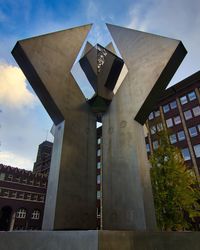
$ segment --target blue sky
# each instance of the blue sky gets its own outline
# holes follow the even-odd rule
[[[55,1],[45,0],[0,0],[0,111],[0,139],[1,143],[0,150],[0,163],[31,169],[36,157],[38,144],[42,142],[46,137],[47,131],[52,127],[52,122],[12,57],[10,53],[17,40],[41,34],[72,27],[88,23],[95,23],[88,38],[93,43],[100,42],[103,46],[108,42],[110,38],[105,25],[106,22],[118,25],[180,39],[184,44],[188,51],[188,55],[178,70],[171,82],[173,84],[192,74],[200,69],[200,52],[199,48],[200,40],[200,0],[176,0],[172,1],[164,0],[143,0],[137,1],[123,0],[113,1],[115,0],[99,1],[89,0],[79,1],[59,0]],[[48,139],[52,140],[52,136],[48,135]]]

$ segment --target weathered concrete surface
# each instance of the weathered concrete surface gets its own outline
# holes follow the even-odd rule
[[[91,25],[84,26],[45,35],[20,41],[16,45],[12,52],[16,60],[49,114],[56,125],[55,142],[53,149],[52,159],[44,217],[43,229],[47,230],[58,229],[96,229],[96,118],[91,111],[89,106],[86,102],[85,98],[71,74],[70,71],[87,34],[91,27]]]
[[[99,231],[99,250],[157,250],[200,250],[200,232],[150,232],[116,231]]]
[[[103,150],[102,154],[103,162],[103,199],[103,229],[114,230],[143,230],[156,228],[155,214],[151,186],[147,156],[145,150],[144,132],[142,126],[143,120],[156,101],[157,94],[163,91],[182,60],[186,52],[184,48],[179,41],[116,26],[108,25],[108,28],[117,46],[128,69],[128,73],[113,98],[108,110],[102,118],[103,125],[102,129],[103,137]],[[138,114],[140,123],[134,120]],[[178,54],[174,53],[178,50]]]
[[[27,232],[0,232],[0,249],[3,250],[192,250],[200,250],[200,232],[144,232],[122,231],[47,231],[37,231]]]
[[[187,53],[185,48],[180,40],[173,39],[152,34],[113,25],[107,24],[108,29],[128,69],[129,80],[133,86],[134,96],[132,103],[134,107],[134,111],[133,118],[143,125],[156,102],[160,97],[166,87],[181,63]]]
[[[56,231],[52,232],[48,231],[40,231],[34,232],[0,232],[0,249],[3,250],[98,250],[98,231]]]

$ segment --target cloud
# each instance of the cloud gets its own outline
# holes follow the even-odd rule
[[[185,0],[167,1],[169,0],[153,0],[145,4],[142,2],[138,4],[131,7],[129,12],[130,16],[129,21],[127,25],[128,27],[145,31],[182,40],[188,52],[188,54],[179,68],[172,81],[174,83],[181,80],[186,77],[199,70],[200,68],[200,52],[199,48],[200,40],[200,17],[199,13],[200,5],[200,0],[195,0],[191,1]]]
[[[16,167],[28,169],[32,169],[36,157],[38,145],[46,138],[46,130],[51,128],[52,122],[43,107],[38,98],[30,91],[26,82],[26,79],[19,67],[10,65],[7,63],[0,63],[0,110],[3,112],[0,112],[0,140],[1,144],[0,151],[0,162],[3,164],[7,164]],[[54,138],[48,138],[52,140]]]
[[[32,170],[32,167],[33,165],[31,160],[27,158],[22,157],[13,152],[4,151],[6,152],[0,152],[0,163],[2,163],[2,164],[14,167],[23,168],[23,169]]]
[[[7,106],[13,109],[19,109],[23,108],[27,106],[32,107],[36,105],[37,104],[37,100],[33,94],[27,89],[26,79],[22,72],[18,67],[6,64],[7,63],[1,63],[0,66],[0,90],[1,88],[0,95],[0,104],[4,106]]]

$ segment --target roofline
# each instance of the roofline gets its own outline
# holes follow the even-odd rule
[[[200,80],[200,71],[197,71],[197,72],[182,80],[169,88],[165,90],[162,96],[158,101],[158,102],[162,102],[165,99],[176,94],[180,91],[195,83],[195,82]]]

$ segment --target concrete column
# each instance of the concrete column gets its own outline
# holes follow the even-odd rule
[[[96,229],[96,118],[92,112],[82,92],[71,74],[71,68],[92,25],[83,26],[44,35],[20,41],[16,45],[12,53],[41,101],[54,122],[56,128],[50,173],[43,222],[43,229],[47,230],[76,229]]]
[[[147,156],[145,148],[144,131],[142,126],[145,122],[152,108],[162,93],[186,54],[185,48],[179,41],[150,34],[120,27],[108,24],[108,28],[119,51],[128,69],[128,73],[112,100],[108,110],[102,118],[103,129],[103,229],[130,230],[148,230],[156,228],[156,223],[152,192]]]
[[[199,104],[200,104],[200,96],[199,89],[197,88],[195,88],[195,93],[196,93]]]

